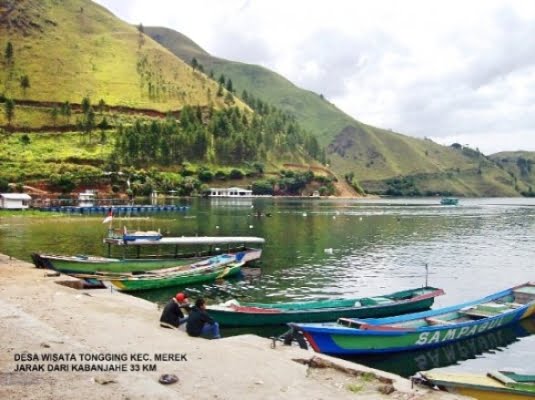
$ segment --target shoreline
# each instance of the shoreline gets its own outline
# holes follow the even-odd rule
[[[47,277],[49,271],[35,268],[29,263],[0,254],[0,347],[0,398],[19,399],[83,398],[100,399],[165,399],[170,398],[201,399],[326,399],[334,396],[338,399],[461,399],[465,397],[419,388],[411,389],[410,381],[395,375],[324,355],[279,344],[272,350],[270,340],[253,335],[244,335],[214,340],[191,338],[184,331],[166,329],[159,326],[160,311],[156,304],[110,289],[79,290],[57,284],[56,281],[77,281],[67,276]],[[180,381],[166,386],[157,381],[162,374],[176,374]],[[316,363],[329,364],[329,368],[313,368],[294,360],[308,361],[314,358]]]

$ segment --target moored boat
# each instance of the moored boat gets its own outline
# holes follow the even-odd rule
[[[236,275],[244,264],[244,253],[239,253],[235,255],[225,254],[214,257],[186,266],[181,266],[176,268],[161,270],[156,273],[151,273],[126,276],[110,276],[110,282],[121,291],[137,291],[164,288],[165,287],[185,285],[211,281]],[[100,277],[105,280],[105,275]],[[83,276],[77,276],[83,278]]]
[[[170,268],[200,262],[216,255],[223,254],[220,249],[216,250],[212,250],[202,251],[191,253],[178,254],[164,258],[114,258],[85,255],[77,255],[73,256],[32,253],[31,255],[34,265],[39,268],[45,268],[52,269],[65,274],[78,274],[113,273],[120,274],[132,272],[137,273],[147,272],[166,268]],[[245,253],[244,260],[245,264],[261,259],[262,249],[244,247],[244,246],[232,248],[225,248],[225,254],[235,254],[241,252]]]
[[[124,234],[123,232],[122,239],[126,242],[130,241],[143,240],[149,240],[156,241],[161,239],[162,237],[160,231],[142,231],[128,232],[125,226],[124,230]]]
[[[313,324],[289,324],[295,329],[302,331],[315,351],[328,354],[351,355],[395,352],[428,348],[447,344],[504,326],[535,314],[535,283],[527,283],[501,291],[478,300],[450,307],[393,317],[370,319],[339,319],[337,323]]]
[[[260,326],[284,324],[290,322],[311,322],[334,321],[342,317],[354,318],[377,317],[399,314],[423,310],[431,307],[435,297],[445,293],[440,289],[429,287],[411,289],[397,292],[383,296],[298,302],[266,304],[262,303],[248,303],[240,304],[234,300],[221,304],[207,307],[207,311],[221,326]]]
[[[490,372],[486,374],[474,374],[458,372],[454,373],[437,371],[423,372],[419,374],[416,380],[446,391],[472,397],[476,399],[485,400],[524,400],[528,398],[535,398],[535,374],[521,374],[510,371],[500,371]]]
[[[443,205],[458,205],[459,199],[454,197],[445,197],[441,199],[440,204]]]

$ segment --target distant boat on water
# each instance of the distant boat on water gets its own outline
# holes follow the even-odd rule
[[[458,205],[459,199],[454,197],[445,197],[441,199],[440,204],[443,205]]]

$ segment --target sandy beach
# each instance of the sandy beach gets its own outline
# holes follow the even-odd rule
[[[460,399],[464,397],[418,388],[412,389],[409,381],[395,375],[292,347],[278,345],[272,350],[270,340],[247,334],[213,341],[191,337],[182,331],[161,328],[158,323],[160,311],[153,303],[109,289],[78,290],[55,283],[71,279],[65,276],[48,277],[49,271],[34,268],[31,264],[0,255],[0,381],[0,398],[5,399],[203,399],[419,399]],[[162,374],[174,374],[180,379],[177,383],[166,385],[157,382]],[[325,364],[329,368],[314,368],[304,364],[314,357],[314,364]]]

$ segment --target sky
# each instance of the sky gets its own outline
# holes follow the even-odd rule
[[[126,22],[148,26],[164,26],[183,33],[214,56],[264,66],[282,75],[300,87],[323,95],[346,113],[363,122],[411,136],[429,138],[439,143],[448,145],[456,142],[490,154],[501,151],[527,150],[535,151],[535,1],[463,0],[429,1],[403,0],[124,0],[96,0]]]

